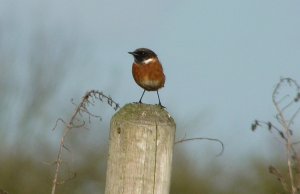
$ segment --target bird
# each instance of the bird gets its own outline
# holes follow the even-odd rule
[[[134,59],[134,61],[132,67],[132,74],[135,81],[140,87],[144,89],[144,90],[140,99],[138,103],[142,103],[142,99],[144,95],[145,91],[156,91],[158,97],[159,103],[159,105],[163,108],[165,108],[161,103],[158,91],[160,89],[164,86],[166,78],[165,77],[162,65],[157,56],[155,52],[147,48],[139,48],[131,52],[127,52],[132,55],[133,55]]]

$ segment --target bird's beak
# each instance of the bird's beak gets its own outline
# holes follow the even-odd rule
[[[134,52],[127,52],[130,54],[134,56],[136,56],[136,53]]]

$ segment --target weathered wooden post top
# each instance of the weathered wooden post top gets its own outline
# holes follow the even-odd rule
[[[169,194],[170,186],[172,159],[176,125],[173,119],[166,110],[157,105],[139,104],[132,103],[126,105],[117,112],[113,117],[111,121],[109,144],[109,151],[107,172],[105,194]]]

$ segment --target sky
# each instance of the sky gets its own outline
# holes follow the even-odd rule
[[[15,58],[7,71],[12,71],[15,76],[6,78],[16,82],[16,88],[23,91],[30,78],[30,62],[29,55],[34,41],[42,37],[47,39],[40,48],[47,48],[47,58],[53,60],[58,56],[71,56],[63,66],[48,64],[48,72],[50,76],[44,75],[49,81],[57,79],[52,71],[62,68],[64,78],[60,81],[61,87],[53,98],[50,109],[56,117],[60,114],[54,105],[69,102],[70,98],[79,99],[87,90],[96,89],[112,96],[121,106],[138,100],[143,90],[136,85],[132,77],[131,70],[133,59],[127,52],[140,47],[149,48],[156,52],[163,65],[166,77],[165,87],[159,91],[162,103],[174,118],[177,124],[177,139],[184,137],[205,137],[218,138],[225,143],[225,153],[220,160],[228,162],[229,166],[245,157],[257,155],[266,160],[268,155],[274,151],[274,145],[278,144],[277,139],[262,130],[255,133],[251,132],[250,127],[254,119],[274,121],[275,109],[272,103],[272,91],[281,77],[290,77],[300,82],[300,0],[256,0],[242,1],[238,0],[218,1],[214,0],[162,1],[157,0],[149,1],[131,0],[127,1],[105,0],[74,1],[66,0],[0,0],[0,20],[1,48],[9,54],[14,54]],[[202,160],[203,155],[213,161],[220,148],[215,143],[194,143],[182,145],[194,160]],[[146,93],[143,102],[153,104],[157,103],[156,93]],[[105,118],[112,117],[110,112]]]

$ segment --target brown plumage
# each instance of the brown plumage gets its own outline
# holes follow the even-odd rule
[[[144,89],[144,91],[138,103],[142,103],[142,99],[145,92],[146,91],[157,91],[157,93],[159,101],[159,105],[163,107],[160,101],[160,96],[159,98],[158,90],[163,87],[164,87],[165,81],[165,77],[162,66],[157,56],[154,52],[149,49],[145,48],[139,48],[132,52],[128,52],[134,56],[134,62],[132,66],[132,73],[135,81],[138,85]]]

